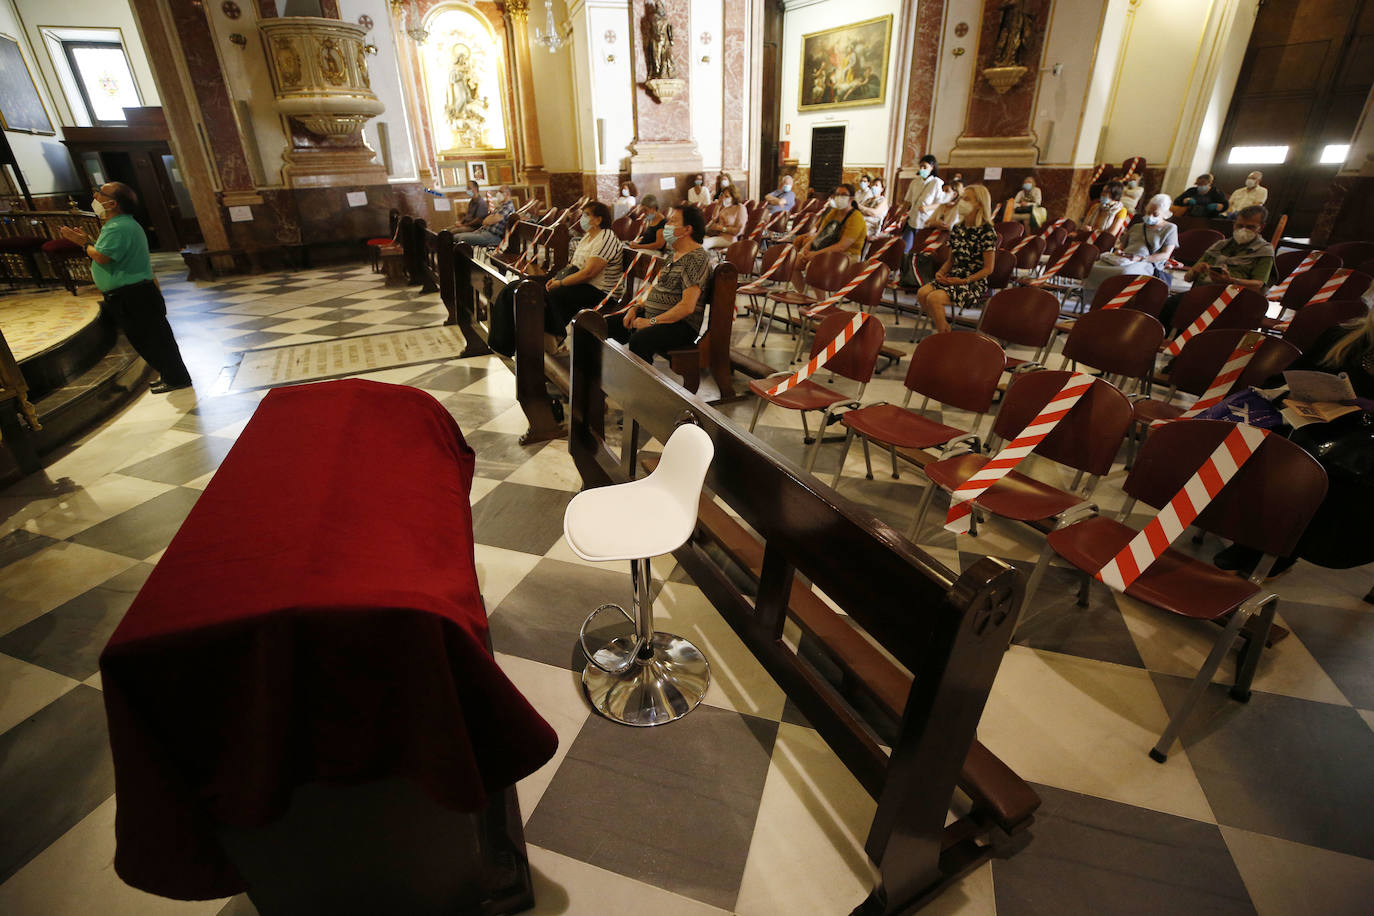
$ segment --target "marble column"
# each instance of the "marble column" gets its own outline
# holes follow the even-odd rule
[[[722,168],[738,174],[749,167],[745,157],[744,128],[744,101],[747,84],[747,71],[745,42],[749,27],[749,7],[739,0],[725,0],[723,12],[722,61],[723,67],[723,101]]]
[[[1034,103],[1046,30],[1052,5],[1046,0],[1022,0],[1025,11],[1034,17],[1034,25],[1020,51],[1018,61],[1027,71],[1009,88],[999,93],[984,73],[995,66],[994,57],[1000,30],[1003,0],[984,0],[977,55],[977,65],[964,129],[949,157],[950,165],[1034,166],[1038,160],[1037,140],[1031,127]]]
[[[504,0],[504,7],[508,42],[513,52],[513,73],[516,86],[514,112],[521,139],[521,157],[517,163],[526,185],[548,185],[548,176],[544,169],[533,81],[528,30],[529,0]]]
[[[946,0],[923,0],[917,5],[914,41],[906,101],[906,120],[902,148],[901,165],[903,169],[915,167],[920,157],[928,150],[941,40],[941,30]]]
[[[672,26],[674,37],[672,53],[675,78],[681,81],[680,91],[674,97],[656,97],[646,84],[649,78],[645,48],[649,35],[646,7],[651,0],[633,0],[630,6],[634,64],[635,139],[631,145],[630,171],[632,179],[642,188],[657,187],[659,178],[668,176],[681,177],[701,170],[702,158],[691,133],[690,104],[690,63],[687,58],[690,44],[690,16],[687,0],[659,0]]]

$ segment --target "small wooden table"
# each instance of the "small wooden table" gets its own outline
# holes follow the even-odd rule
[[[407,279],[403,249],[400,245],[392,244],[380,248],[380,256],[382,268],[385,278],[385,286],[390,287],[403,287],[407,285]]]

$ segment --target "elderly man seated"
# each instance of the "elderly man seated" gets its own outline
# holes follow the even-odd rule
[[[763,201],[768,215],[773,216],[781,212],[790,212],[795,206],[796,200],[793,188],[793,177],[785,174],[781,179],[779,188],[765,196]]]
[[[1263,294],[1273,279],[1275,266],[1275,252],[1271,244],[1261,236],[1269,215],[1263,206],[1251,206],[1243,209],[1236,214],[1232,237],[1218,242],[1206,250],[1195,264],[1186,271],[1184,279],[1194,284],[1218,284],[1233,285],[1252,290]],[[1182,296],[1176,294],[1167,300],[1160,316],[1162,322],[1168,326]]]
[[[501,185],[496,200],[493,202],[491,212],[483,219],[479,228],[473,231],[460,233],[456,236],[455,241],[465,242],[474,247],[491,247],[500,244],[511,220],[515,213],[515,205],[509,185]]]
[[[1227,204],[1225,196],[1216,188],[1213,176],[1207,172],[1199,175],[1194,186],[1187,189],[1176,200],[1176,204],[1186,208],[1186,214],[1193,217],[1205,218],[1220,216]]]
[[[1242,210],[1248,207],[1265,205],[1267,201],[1268,189],[1260,184],[1263,178],[1262,172],[1255,170],[1246,177],[1244,186],[1233,192],[1228,201],[1226,216],[1233,217]]]

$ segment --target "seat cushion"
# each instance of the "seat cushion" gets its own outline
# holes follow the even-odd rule
[[[1124,594],[1180,615],[1197,619],[1211,620],[1227,615],[1260,589],[1239,576],[1196,560],[1170,547],[1132,583]],[[1053,549],[1076,567],[1094,574],[1125,547],[1136,534],[1136,530],[1110,519],[1098,516],[1049,533],[1048,540]]]
[[[857,433],[877,442],[905,448],[923,449],[942,444],[961,435],[965,435],[968,431],[936,422],[905,408],[889,404],[881,404],[846,412],[841,421]]]
[[[975,504],[993,514],[1018,521],[1037,521],[1055,517],[1072,507],[1084,502],[1082,498],[1031,478],[1013,470],[975,500]],[[988,456],[970,453],[927,464],[924,469],[928,477],[939,486],[949,491],[955,490],[989,462]]]
[[[393,239],[389,238],[373,238],[366,241],[366,245],[371,246],[385,246],[393,244]]]
[[[754,393],[771,403],[784,408],[796,410],[823,410],[835,404],[853,400],[851,397],[806,379],[797,385],[778,395],[771,395],[767,391],[789,376],[783,374],[768,378],[751,380],[748,385]]]
[[[814,297],[794,292],[771,292],[767,295],[769,300],[787,304],[802,305],[812,304],[817,301]]]
[[[40,250],[47,239],[35,236],[14,236],[0,238],[0,250],[9,251],[35,251]]]
[[[84,247],[66,239],[51,239],[44,242],[41,247],[42,251],[49,256],[68,257],[79,255],[84,255]]]
[[[1133,405],[1135,421],[1148,424],[1157,420],[1175,419],[1184,412],[1184,407],[1154,399],[1141,399],[1135,401]]]

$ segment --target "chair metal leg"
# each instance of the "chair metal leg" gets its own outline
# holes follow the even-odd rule
[[[806,417],[806,411],[800,411],[800,416],[803,427],[803,438],[804,444],[809,443],[812,439]],[[823,434],[823,427],[822,429],[822,436]]]
[[[1248,608],[1244,605],[1232,615],[1232,619],[1217,640],[1210,653],[1190,685],[1181,705],[1172,717],[1155,746],[1150,750],[1149,757],[1160,763],[1166,762],[1167,754],[1188,716],[1209,685],[1222,660],[1232,647],[1241,629],[1250,616]]]
[[[869,442],[868,438],[864,437],[863,442],[863,446],[866,471],[866,479],[870,480],[874,479],[871,461]]]
[[[855,435],[853,427],[848,428],[838,466],[831,483],[832,488],[837,487],[842,474],[843,467]],[[867,441],[865,438],[865,446]]]
[[[923,525],[933,500],[934,493],[937,488],[933,481],[928,481],[916,514],[907,533],[908,539],[915,542]]]
[[[757,399],[755,410],[748,428],[749,432],[754,432],[757,423],[764,408],[767,403],[765,399],[761,397]]]
[[[1018,629],[1031,616],[1030,612],[1031,602],[1041,583],[1052,559],[1055,554],[1054,550],[1047,542],[1041,553],[1036,565],[1028,579],[1021,608],[1020,618],[1017,624]]]
[[[1236,677],[1230,692],[1231,697],[1240,702],[1248,702],[1250,695],[1250,689],[1260,656],[1266,643],[1276,613],[1277,595],[1271,595],[1262,602],[1257,611],[1259,624],[1248,636],[1246,643],[1237,661]]]
[[[893,479],[900,479],[898,468],[897,458],[895,450],[895,444],[889,444],[889,450],[891,462]]]

